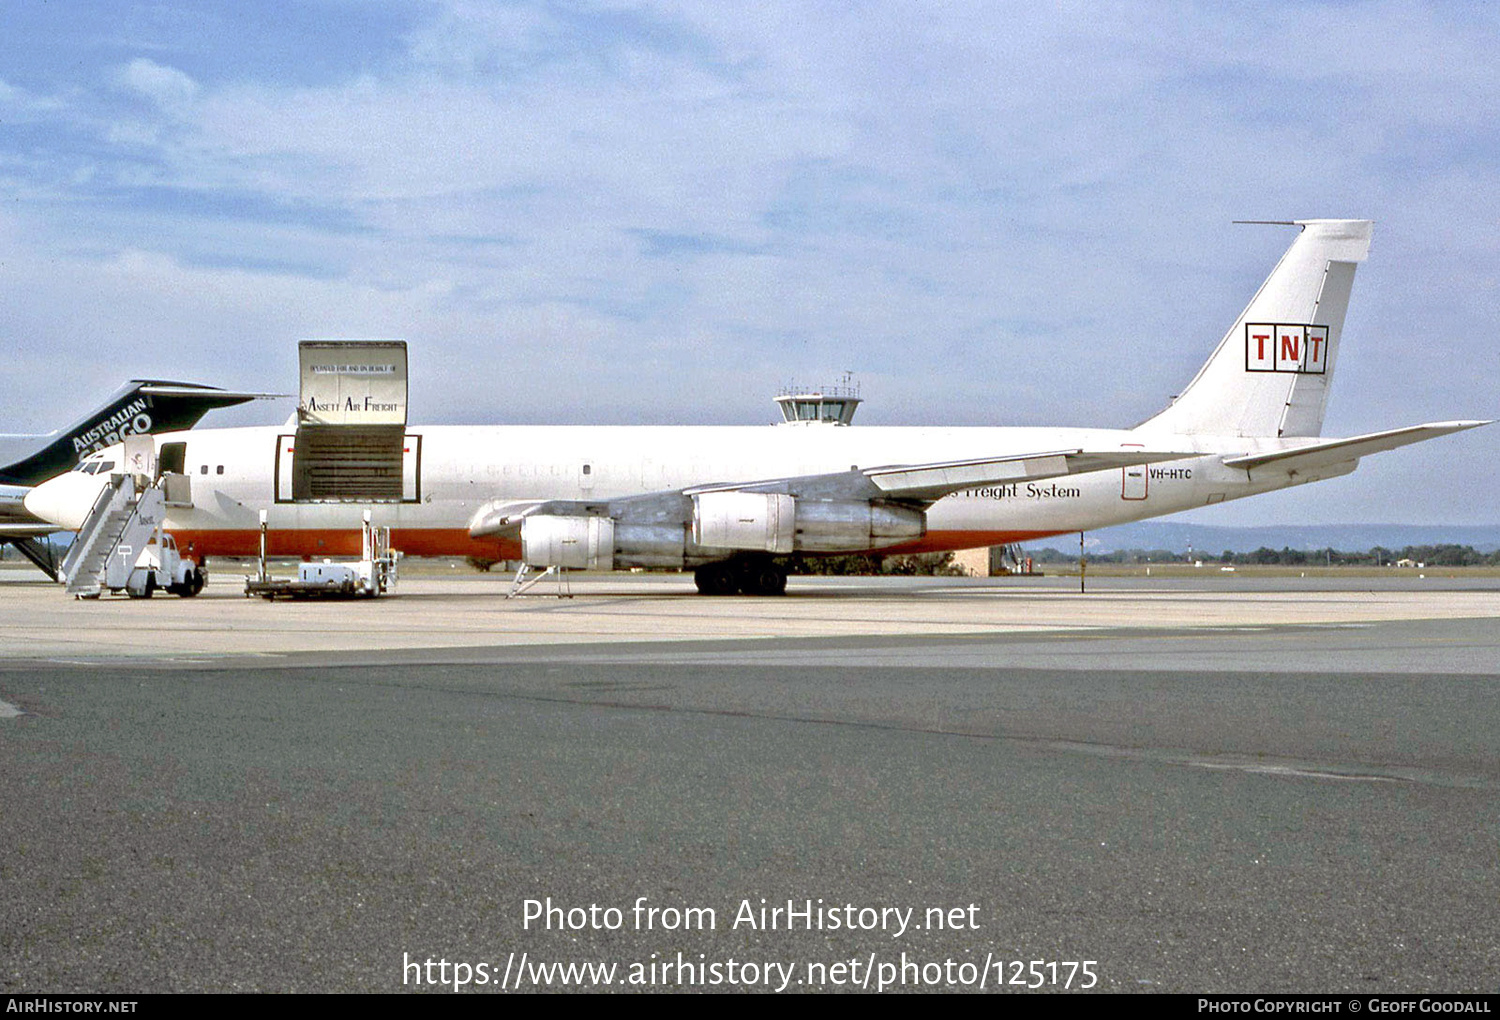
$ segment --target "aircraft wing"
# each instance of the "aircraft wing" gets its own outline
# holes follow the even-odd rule
[[[1411,426],[1343,439],[1327,440],[1292,449],[1226,458],[1224,464],[1248,470],[1269,466],[1288,471],[1308,470],[1357,459],[1362,456],[1489,424],[1489,421],[1452,421]]]
[[[697,486],[682,490],[688,496],[715,491],[740,491],[764,493],[783,493],[806,498],[833,499],[881,499],[926,505],[959,490],[980,486],[1042,479],[1195,456],[1193,452],[1134,449],[1101,451],[1066,450],[905,465],[894,465],[764,481]]]
[[[470,521],[470,534],[472,538],[512,536],[518,534],[525,518],[536,515],[582,516],[608,516],[611,501],[541,500],[499,500],[483,504]]]
[[[0,543],[15,539],[28,538],[37,538],[59,533],[62,529],[55,525],[43,523],[15,523],[0,521]]]
[[[622,520],[665,522],[674,518],[686,521],[692,497],[712,492],[783,494],[805,499],[896,502],[922,508],[961,489],[1026,480],[1036,480],[1196,456],[1192,451],[1153,451],[1140,449],[1097,451],[1071,449],[1036,453],[879,467],[775,479],[705,484],[668,492],[646,493],[605,500],[500,500],[482,506],[470,521],[471,538],[502,536],[518,532],[524,519],[533,515],[607,516]]]

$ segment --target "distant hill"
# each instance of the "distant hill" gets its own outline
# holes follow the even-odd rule
[[[1224,551],[1249,552],[1262,547],[1310,550],[1332,548],[1339,551],[1365,551],[1377,546],[1395,550],[1411,545],[1457,544],[1470,546],[1483,553],[1500,549],[1500,525],[1419,525],[1395,524],[1283,525],[1260,527],[1221,527],[1154,520],[1121,525],[1087,533],[1088,549],[1105,552],[1127,549],[1159,549],[1185,553],[1189,547],[1210,556]],[[1077,552],[1076,534],[1070,542],[1067,536],[1036,540],[1028,545],[1037,548],[1051,547],[1067,553]]]

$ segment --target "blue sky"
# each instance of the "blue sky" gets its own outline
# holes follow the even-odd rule
[[[294,389],[298,337],[401,336],[412,344],[414,422],[766,423],[779,386],[855,372],[867,398],[864,423],[1129,425],[1158,409],[1191,377],[1291,239],[1283,228],[1234,226],[1231,220],[1353,216],[1377,220],[1373,254],[1357,278],[1326,431],[1347,434],[1442,418],[1500,416],[1500,136],[1500,9],[1480,3],[767,3],[763,4],[368,2],[102,4],[6,0],[0,46],[0,316],[7,380],[0,421],[6,431],[51,428],[128,377],[155,374],[237,387]],[[1369,459],[1353,477],[1195,514],[1205,524],[1370,520],[1497,521],[1499,427]],[[216,414],[221,423],[281,420],[288,405]]]

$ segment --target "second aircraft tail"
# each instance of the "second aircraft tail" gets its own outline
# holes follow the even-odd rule
[[[43,436],[17,437],[28,442],[20,458],[8,464],[0,457],[0,485],[33,486],[66,471],[90,453],[122,441],[124,435],[155,433],[191,428],[211,409],[229,407],[274,394],[229,391],[193,383],[135,379],[116,392],[101,406],[66,428]]]

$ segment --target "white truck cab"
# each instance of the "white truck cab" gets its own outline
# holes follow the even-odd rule
[[[206,571],[192,560],[181,557],[172,534],[162,533],[157,540],[151,542],[142,551],[127,579],[124,590],[132,598],[149,598],[157,590],[184,597],[196,596],[202,589],[206,581]]]

